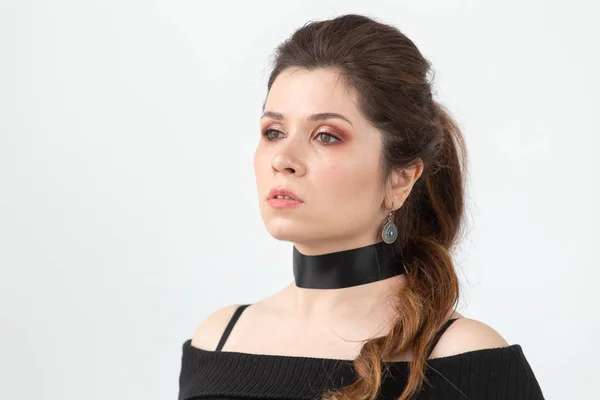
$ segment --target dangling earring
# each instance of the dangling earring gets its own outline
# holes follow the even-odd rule
[[[390,213],[384,226],[382,232],[382,239],[386,244],[390,244],[394,243],[398,236],[398,230],[396,226],[393,221],[393,215],[394,209],[392,201],[392,207]]]

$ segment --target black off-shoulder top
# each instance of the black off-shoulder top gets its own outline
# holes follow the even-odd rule
[[[184,342],[182,351],[181,368],[179,379],[179,400],[206,399],[236,400],[243,399],[317,399],[325,390],[340,388],[355,380],[355,372],[351,360],[243,353],[220,350],[239,315],[249,305],[243,305],[236,310],[215,351],[197,348],[191,345],[191,339]],[[471,351],[451,356],[429,359],[426,371],[427,381],[418,395],[417,400],[544,400],[542,391],[520,345],[516,344],[505,347]],[[409,363],[404,361],[385,362],[384,376],[378,399],[384,400],[397,398],[405,387],[409,371]],[[438,333],[431,350],[443,332],[455,320],[450,320]]]

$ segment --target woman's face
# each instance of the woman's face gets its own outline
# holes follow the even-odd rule
[[[303,254],[319,254],[364,246],[379,241],[377,235],[387,213],[384,202],[385,191],[381,163],[381,135],[359,112],[353,94],[334,71],[327,69],[308,70],[296,68],[283,71],[275,80],[268,95],[260,125],[261,137],[255,153],[254,164],[261,216],[269,233],[277,239],[293,242]],[[296,202],[270,199],[271,189],[284,189],[295,193]]]

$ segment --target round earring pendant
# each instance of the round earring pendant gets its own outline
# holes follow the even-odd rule
[[[389,220],[388,220],[383,229],[382,236],[383,241],[387,244],[391,244],[392,243],[397,239],[398,235],[398,230],[396,226],[391,219]]]

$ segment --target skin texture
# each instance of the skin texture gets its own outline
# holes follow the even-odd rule
[[[383,175],[381,133],[363,117],[356,104],[356,95],[344,83],[336,71],[329,69],[306,70],[294,68],[283,71],[274,82],[265,102],[264,113],[260,121],[260,134],[254,158],[254,165],[260,212],[267,230],[275,239],[292,242],[301,253],[314,255],[361,247],[381,241],[380,229],[392,208],[399,209],[422,172],[422,163],[408,169],[394,171],[387,180]],[[362,346],[362,339],[387,334],[388,324],[394,314],[394,297],[404,282],[404,276],[399,276],[350,288],[322,290],[298,288],[293,282],[275,294],[254,303],[243,313],[225,344],[224,351],[345,359],[354,359]],[[485,348],[506,346],[506,341],[489,326],[454,312],[447,317],[460,318],[446,332],[432,353],[434,358]],[[217,311],[202,322],[192,341],[192,345],[205,349],[214,349],[237,304]],[[293,208],[274,208],[267,203],[269,191],[274,188],[291,190],[302,203]],[[311,115],[334,112],[345,117],[312,120]],[[403,354],[395,360],[402,361],[410,359],[410,354]]]

